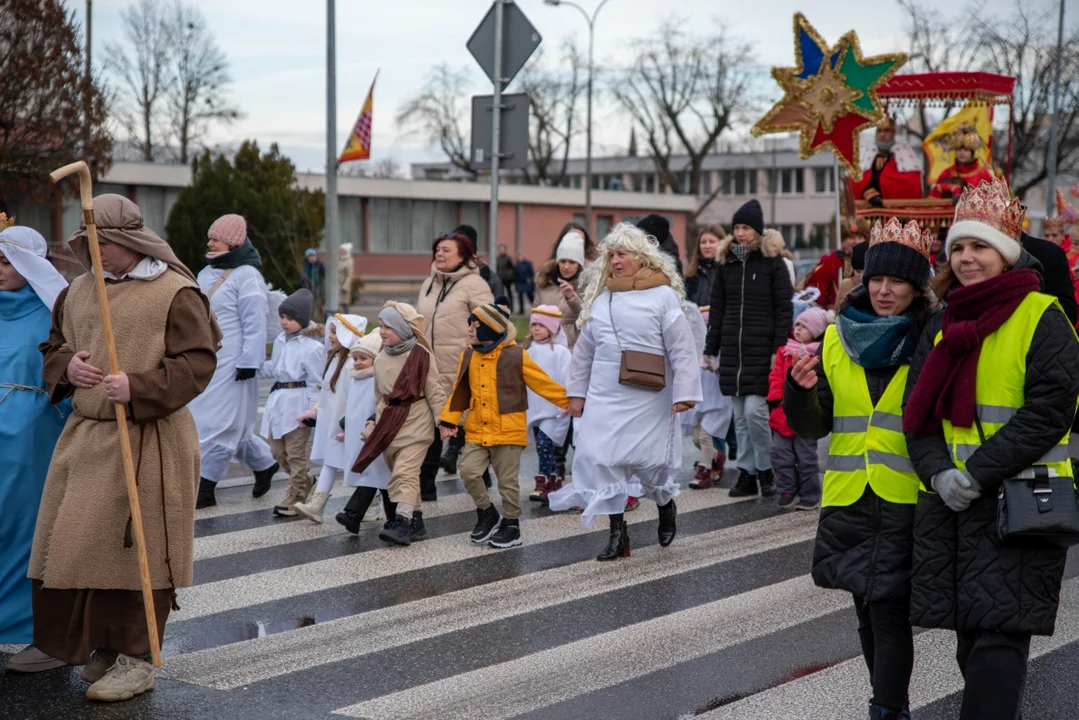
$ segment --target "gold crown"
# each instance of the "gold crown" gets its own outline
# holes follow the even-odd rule
[[[1065,219],[1060,216],[1050,216],[1043,219],[1042,224],[1042,233],[1055,232],[1064,233]]]
[[[981,138],[970,125],[962,125],[953,135],[953,147],[955,150],[962,149],[966,149],[974,152],[980,149],[984,144]]]
[[[912,220],[904,225],[897,218],[893,216],[882,225],[879,220],[875,222],[870,234],[870,246],[888,242],[895,242],[912,248],[927,258],[930,256],[933,239],[933,233],[930,228],[922,229],[916,220]]]
[[[877,130],[896,130],[896,124],[893,118],[889,114],[885,113],[880,121],[877,125]]]
[[[999,179],[988,182],[983,182],[973,187],[967,185],[957,204],[953,224],[965,221],[982,223],[1010,237],[1018,242],[1022,234],[1025,211],[1018,199],[1013,199],[1006,181]]]
[[[15,225],[15,216],[9,217],[5,212],[0,212],[0,231],[5,230]]]

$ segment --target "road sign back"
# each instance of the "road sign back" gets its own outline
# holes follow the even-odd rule
[[[504,2],[503,19],[503,56],[502,63],[503,89],[507,86],[539,45],[542,39],[540,35],[517,4],[509,0],[495,0]],[[488,77],[494,82],[495,12],[495,4],[493,4],[467,43],[467,47]]]
[[[502,95],[503,110],[500,137],[500,168],[505,169],[525,168],[528,162],[529,117],[530,102],[528,95],[524,93]],[[491,169],[492,141],[493,95],[472,96],[471,134],[472,166],[477,169]]]

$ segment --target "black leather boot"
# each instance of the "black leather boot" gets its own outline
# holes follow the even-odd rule
[[[630,556],[630,542],[627,523],[623,520],[611,527],[609,541],[607,547],[595,558],[599,561],[609,561]]]
[[[274,474],[280,470],[280,464],[275,461],[272,466],[262,471],[258,471],[254,473],[255,482],[252,491],[252,495],[255,499],[261,497],[269,491]]]
[[[676,532],[676,517],[677,511],[674,499],[672,499],[664,506],[658,506],[659,521],[658,530],[658,539],[660,547],[666,547],[670,545],[675,538]]]
[[[198,490],[195,510],[214,506],[217,505],[215,495],[216,482],[208,480],[204,478],[200,478],[200,482]]]
[[[757,477],[749,474],[743,471],[740,471],[739,477],[729,492],[729,497],[749,497],[758,495]]]
[[[776,489],[773,469],[763,470],[759,474],[760,490],[761,497],[772,497],[776,495]]]
[[[414,542],[427,539],[428,534],[421,511],[415,510],[413,514],[410,527],[411,535],[411,540]]]

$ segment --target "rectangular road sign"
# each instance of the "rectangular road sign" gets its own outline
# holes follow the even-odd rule
[[[524,93],[502,95],[503,106],[500,137],[501,168],[524,168],[528,161],[529,109],[530,105],[528,95]],[[472,163],[474,167],[481,169],[489,169],[491,165],[493,102],[493,95],[482,95],[472,97],[471,133]]]

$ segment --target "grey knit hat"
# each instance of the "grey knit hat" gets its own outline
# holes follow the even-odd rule
[[[307,327],[310,322],[313,309],[314,298],[311,292],[305,288],[301,288],[282,301],[279,307],[279,315],[284,315],[290,317],[301,325],[301,327]]]

